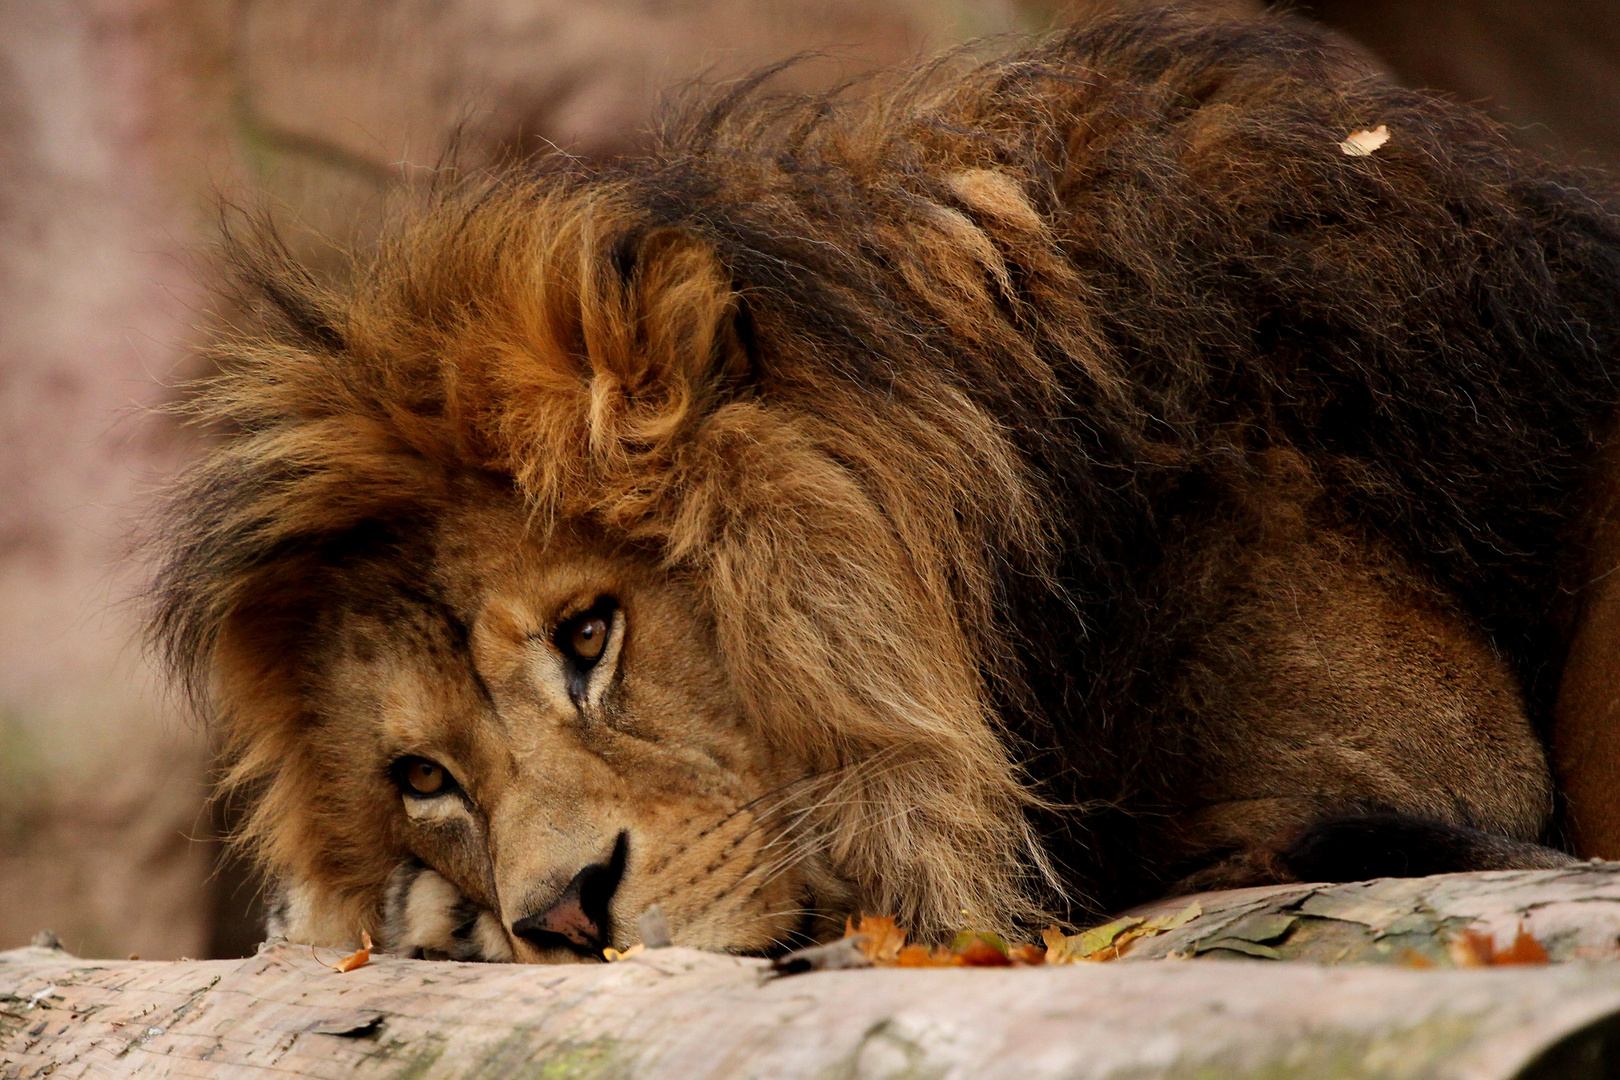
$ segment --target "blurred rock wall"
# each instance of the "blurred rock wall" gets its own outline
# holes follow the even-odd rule
[[[44,925],[58,929],[70,947],[95,955],[133,951],[156,955],[199,954],[208,939],[197,901],[213,856],[201,811],[206,759],[198,734],[177,720],[132,643],[133,613],[122,602],[141,581],[129,554],[130,509],[183,452],[170,426],[151,415],[186,362],[185,341],[204,296],[188,266],[189,252],[207,239],[206,179],[228,130],[223,58],[224,10],[206,0],[60,4],[2,0],[0,14],[0,644],[0,948],[13,946]]]
[[[215,836],[227,822],[206,807],[207,740],[166,694],[136,644],[142,567],[131,552],[131,529],[166,478],[196,450],[195,438],[156,412],[195,368],[190,349],[213,318],[206,263],[220,202],[268,206],[317,261],[329,243],[365,242],[391,189],[428,178],[457,141],[463,166],[554,148],[600,156],[635,146],[661,96],[695,78],[713,82],[806,50],[817,54],[784,76],[789,85],[817,87],[977,35],[1036,27],[1134,0],[187,0],[0,0],[0,949],[50,926],[80,955],[192,956],[239,953],[253,943],[252,882],[221,856]],[[1401,78],[1485,99],[1538,142],[1620,162],[1620,15],[1599,0],[1549,0],[1530,9],[1505,0],[1318,0],[1312,12],[1378,53]],[[1203,0],[1224,14],[1259,11],[1260,0]]]

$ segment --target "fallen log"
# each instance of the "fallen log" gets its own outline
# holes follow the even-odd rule
[[[670,1080],[919,1078],[1324,1077],[1557,1078],[1613,1075],[1620,1056],[1620,866],[1605,863],[1558,871],[1471,874],[1337,886],[1295,886],[1202,895],[1197,916],[1166,932],[1138,937],[1118,961],[1030,967],[840,970],[773,978],[766,962],[674,948],[649,949],[619,963],[542,967],[440,963],[378,956],[350,973],[336,973],[306,947],[274,942],[247,960],[167,963],[83,960],[46,946],[0,953],[0,1070],[5,1077],[410,1078],[666,1078]],[[1495,966],[1479,941],[1506,943],[1522,930],[1541,945],[1552,962]]]

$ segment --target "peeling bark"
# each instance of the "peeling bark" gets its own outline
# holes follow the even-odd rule
[[[1173,932],[1143,940],[1120,962],[1024,968],[846,970],[770,979],[765,962],[675,948],[653,949],[616,964],[543,967],[438,963],[381,957],[346,975],[325,968],[306,947],[274,943],[247,960],[167,963],[86,961],[40,946],[0,955],[0,1070],[5,1077],[84,1076],[399,1078],[817,1078],[1048,1078],[1327,1077],[1548,1078],[1610,1075],[1620,1037],[1620,964],[1585,962],[1467,970],[1393,967],[1381,940],[1410,948],[1427,934],[1441,943],[1460,931],[1515,933],[1521,920],[1543,936],[1555,960],[1615,957],[1620,918],[1620,867],[1611,864],[1551,872],[1475,874],[1344,886],[1311,886],[1205,895],[1202,915]],[[1217,945],[1261,915],[1289,923],[1268,945],[1284,957],[1375,961],[1371,963],[1265,963]]]

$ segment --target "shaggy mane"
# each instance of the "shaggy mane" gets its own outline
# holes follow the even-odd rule
[[[266,329],[223,342],[197,412],[235,433],[179,484],[158,591],[157,639],[227,737],[235,784],[260,792],[247,832],[276,872],[309,865],[314,849],[290,755],[307,722],[284,612],[332,548],[376,523],[431,519],[473,475],[519,492],[540,538],[558,521],[586,521],[647,549],[704,588],[725,659],[760,730],[838,779],[811,802],[813,827],[866,906],[935,933],[969,910],[990,926],[1037,918],[1067,901],[1108,906],[1143,896],[1166,872],[1132,837],[1184,775],[1174,713],[1159,696],[1197,606],[1162,583],[1166,549],[1272,450],[1298,453],[1346,518],[1451,586],[1546,710],[1566,629],[1538,598],[1559,581],[1586,458],[1617,402],[1612,328],[1620,325],[1620,230],[1596,183],[1522,155],[1479,114],[1391,85],[1297,24],[1203,24],[1149,13],[1058,34],[1002,60],[936,67],[870,101],[778,99],[753,85],[670,130],[648,158],[595,169],[560,161],[439,192],[337,285],[319,282],[261,237],[235,251],[240,276],[261,299]],[[1393,134],[1375,156],[1347,157],[1338,147],[1349,131],[1381,124]],[[338,885],[368,896],[358,870]]]

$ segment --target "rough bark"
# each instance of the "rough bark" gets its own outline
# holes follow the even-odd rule
[[[1022,968],[844,970],[771,979],[765,962],[675,948],[652,950],[611,965],[531,967],[437,963],[380,957],[346,975],[322,966],[307,947],[273,944],[247,960],[169,963],[89,962],[46,947],[0,954],[0,1072],[7,1076],[313,1077],[768,1078],[914,1078],[1387,1077],[1488,1078],[1610,1075],[1620,1037],[1620,964],[1556,961],[1615,956],[1620,917],[1620,868],[1610,864],[1557,872],[1461,875],[1412,881],[1210,894],[1198,899],[1204,914],[1171,933],[1144,939],[1120,962]],[[1378,964],[1265,963],[1215,944],[1257,923],[1259,915],[1290,923],[1270,940],[1282,955],[1377,961],[1400,956],[1378,944],[1391,938],[1453,940],[1465,930],[1511,936],[1523,922],[1546,942],[1555,964],[1507,968],[1417,969]]]
[[[1178,910],[1195,898],[1204,913],[1175,931],[1143,939],[1121,958],[1126,962],[1161,959],[1177,954],[1257,953],[1245,945],[1260,944],[1277,952],[1277,959],[1336,964],[1450,965],[1453,944],[1469,929],[1506,947],[1522,929],[1544,946],[1552,962],[1620,960],[1620,863],[1594,862],[1559,871],[1513,871],[1457,874],[1334,885],[1297,885],[1237,890],[1166,901],[1132,913],[1146,917]]]

